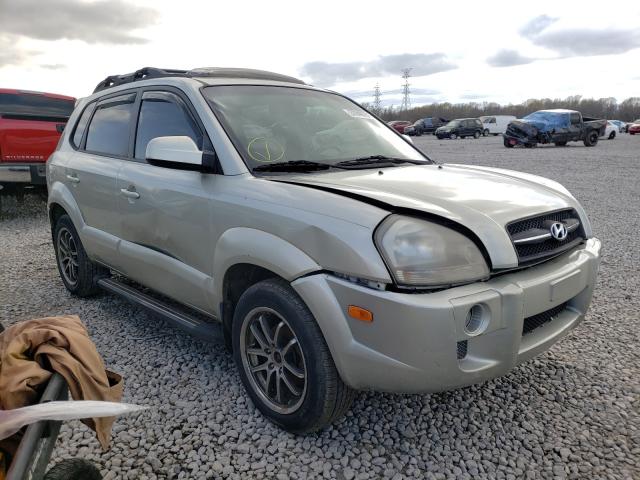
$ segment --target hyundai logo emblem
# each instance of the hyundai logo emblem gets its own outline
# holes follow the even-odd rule
[[[567,237],[568,233],[566,226],[564,224],[559,222],[554,222],[550,228],[550,232],[553,238],[559,241],[563,240]]]

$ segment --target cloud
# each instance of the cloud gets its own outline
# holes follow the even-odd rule
[[[425,76],[457,68],[457,66],[451,63],[443,53],[433,53],[431,54],[404,54],[381,56],[374,60],[366,62],[356,62],[334,63],[316,61],[304,64],[301,70],[301,75],[311,78],[312,83],[327,86],[342,82],[354,81],[366,78],[394,75],[400,76],[402,68],[412,68],[411,76]]]
[[[6,35],[0,34],[0,68],[5,66],[14,65],[19,65],[23,63],[32,56],[40,52],[21,49],[18,44],[18,39],[12,35]]]
[[[541,15],[536,17],[531,20],[520,29],[519,32],[521,35],[527,38],[538,35],[539,34],[548,27],[557,21],[559,19],[551,17],[547,15]]]
[[[545,47],[567,57],[578,56],[588,56],[620,54],[640,47],[640,30],[634,29],[610,29],[606,30],[584,29],[568,29],[562,30],[545,31],[531,39],[538,46]]]
[[[0,18],[0,31],[40,40],[58,40],[62,39],[81,40],[90,43],[123,44],[145,43],[147,40],[131,33],[136,30],[157,22],[159,14],[151,8],[135,6],[120,0],[99,0],[91,2],[76,0],[31,0],[9,1],[0,0],[2,4],[2,14]]]
[[[68,67],[66,65],[62,64],[41,64],[40,67],[41,68],[49,70],[60,70],[65,69]]]
[[[589,56],[620,54],[640,47],[640,29],[618,29],[614,28],[606,29],[571,28],[549,28],[559,20],[546,15],[542,15],[533,19],[522,27],[519,32],[523,37],[528,39],[536,45],[556,52],[560,57]]]
[[[537,59],[521,55],[520,53],[514,50],[503,49],[498,51],[495,55],[488,57],[486,61],[490,66],[497,67],[506,67],[527,64],[532,62]]]

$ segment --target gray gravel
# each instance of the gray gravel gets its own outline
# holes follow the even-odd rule
[[[587,209],[597,235],[604,241],[605,254],[592,307],[586,321],[547,353],[519,367],[505,377],[481,385],[441,394],[408,396],[362,393],[345,419],[317,435],[298,437],[285,433],[265,421],[244,394],[231,359],[222,347],[201,343],[111,295],[83,301],[70,297],[58,279],[43,202],[32,196],[21,205],[6,199],[0,222],[0,319],[5,323],[46,315],[73,313],[81,316],[110,368],[123,374],[126,380],[125,401],[153,406],[150,412],[116,421],[112,448],[103,453],[92,433],[77,421],[64,425],[53,459],[80,456],[97,462],[107,479],[196,478],[334,478],[340,480],[375,478],[474,478],[519,478],[640,479],[639,363],[638,347],[640,267],[640,137],[622,136],[589,149],[577,144],[566,148],[504,149],[499,137],[438,142],[434,137],[417,138],[416,143],[439,161],[488,165],[525,171],[557,179],[570,189]]]

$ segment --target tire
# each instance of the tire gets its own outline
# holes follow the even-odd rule
[[[63,460],[55,465],[44,475],[43,480],[100,480],[103,478],[98,468],[92,463],[83,459],[75,458]]]
[[[507,140],[509,139],[504,138],[503,143],[506,148],[513,148],[514,146]]]
[[[452,140],[454,140],[458,138],[457,134],[453,133],[451,133],[449,137]],[[465,137],[460,137],[463,138]]]
[[[96,282],[101,278],[109,276],[109,270],[91,261],[88,257],[77,232],[69,216],[65,214],[59,217],[54,227],[53,240],[57,266],[62,280],[68,291],[77,296],[82,297],[92,296],[101,291]]]
[[[482,134],[486,137],[489,136],[490,133],[488,129],[484,129]]]
[[[554,142],[556,146],[561,147],[563,147],[567,145],[567,141],[556,141],[558,142]]]
[[[266,418],[287,431],[294,433],[307,433],[319,430],[343,416],[350,407],[357,392],[345,385],[339,375],[321,331],[312,314],[302,300],[285,280],[275,278],[262,281],[247,289],[241,296],[235,309],[232,332],[233,356],[243,384],[254,404]],[[280,385],[280,397],[276,394]]]
[[[482,134],[478,131],[476,131],[473,136],[475,140],[476,139],[479,139],[481,135]]]
[[[608,139],[611,140],[615,139],[616,135],[616,132],[614,131],[612,131],[609,136]]]
[[[599,138],[598,132],[595,130],[590,130],[592,131],[588,132],[583,142],[585,146],[590,147],[597,145]]]

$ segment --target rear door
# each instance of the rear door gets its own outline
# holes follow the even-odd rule
[[[88,105],[82,113],[72,135],[71,142],[77,150],[66,164],[66,181],[78,204],[87,228],[83,232],[83,240],[89,243],[87,250],[91,251],[95,258],[115,268],[119,268],[120,262],[117,253],[117,245],[120,232],[120,225],[117,207],[117,175],[124,162],[129,156],[130,141],[134,115],[136,91],[126,93],[120,93]]]
[[[131,278],[181,302],[206,311],[213,311],[208,292],[212,291],[213,246],[209,240],[211,236],[211,219],[214,213],[209,192],[213,190],[218,176],[198,172],[151,165],[145,161],[146,147],[151,139],[163,136],[190,136],[202,151],[208,141],[201,123],[187,98],[178,90],[157,87],[144,89],[139,104],[138,122],[134,140],[134,158],[124,164],[119,175],[117,187],[122,239],[119,250],[123,263],[122,271]]]

